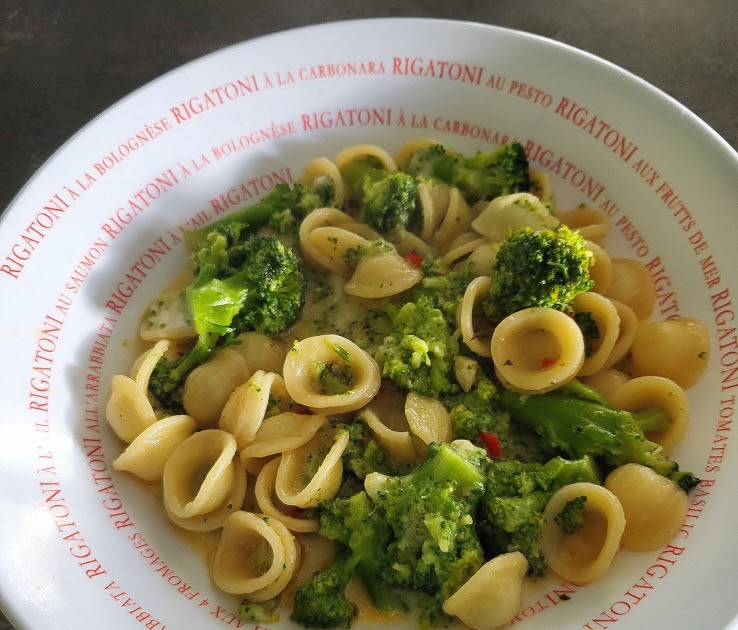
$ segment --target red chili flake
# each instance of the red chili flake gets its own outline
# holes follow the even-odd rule
[[[502,458],[502,451],[498,435],[492,432],[482,431],[480,434],[481,439],[486,449],[489,456],[493,458]]]
[[[423,259],[421,255],[413,251],[405,253],[404,258],[407,262],[416,267],[421,267],[423,263]]]
[[[557,364],[558,360],[557,358],[547,357],[542,360],[540,365],[540,369],[548,369],[552,367]]]

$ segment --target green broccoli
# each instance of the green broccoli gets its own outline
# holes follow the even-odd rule
[[[592,263],[592,254],[586,247],[586,241],[577,233],[562,225],[555,229],[535,231],[530,228],[524,227],[510,231],[506,240],[502,242],[491,271],[492,282],[488,306],[489,314],[499,320],[512,313],[530,307],[547,307],[562,310],[579,294],[589,290],[595,284],[590,277],[590,267]]]
[[[258,624],[265,623],[276,623],[279,619],[279,598],[277,597],[268,600],[256,602],[245,598],[241,601],[237,610],[237,616],[239,620]]]
[[[584,509],[587,497],[583,495],[575,498],[567,502],[562,509],[554,518],[554,522],[566,533],[574,533],[583,527],[584,523]]]
[[[424,276],[421,282],[407,292],[407,301],[416,301],[423,295],[433,307],[441,311],[452,329],[457,328],[457,310],[469,283],[479,274],[469,266],[456,269],[449,269],[437,259],[423,261],[422,266]]]
[[[442,145],[431,145],[416,152],[411,158],[407,168],[408,172],[415,176],[436,179],[458,188],[466,198],[472,201],[492,199],[499,196],[528,191],[530,186],[529,163],[523,146],[518,143],[512,143],[487,152],[478,152],[473,156],[466,156],[456,153],[448,153]]]
[[[458,336],[452,329],[442,311],[435,307],[429,296],[422,296],[415,302],[409,302],[392,314],[392,333],[384,338],[375,355],[383,376],[389,378],[398,386],[425,395],[435,397],[455,391],[458,387],[451,381],[454,359],[459,351]]]
[[[331,628],[338,627],[349,628],[354,614],[354,608],[346,596],[345,589],[353,574],[355,567],[355,559],[348,550],[343,548],[338,550],[331,565],[326,569],[317,573],[296,591],[291,619],[307,628]]]
[[[629,463],[637,463],[651,468],[661,475],[674,481],[686,492],[699,483],[699,479],[691,472],[681,471],[677,463],[666,458],[660,446],[645,437],[647,431],[663,431],[668,428],[669,418],[667,413],[660,409],[649,409],[637,412],[615,410],[605,405],[566,391],[557,391],[534,395],[522,395],[505,389],[501,394],[501,401],[515,419],[535,430],[540,435],[542,447],[552,453],[560,452],[574,458],[590,455],[601,460],[609,466],[617,466]]]
[[[527,463],[515,460],[496,460],[489,466],[484,494],[481,500],[478,516],[478,526],[481,540],[488,557],[512,551],[520,551],[529,562],[529,575],[538,576],[545,574],[547,564],[539,549],[539,544],[544,523],[543,511],[548,501],[555,491],[566,485],[581,481],[600,483],[599,473],[592,458],[586,457],[576,460],[565,460],[559,456],[543,464],[533,462]]]
[[[496,435],[499,441],[500,451],[499,458],[531,461],[545,461],[545,457],[538,445],[536,435],[525,427],[512,426],[509,413],[501,404],[497,388],[493,382],[482,375],[469,392],[463,392],[442,398],[443,402],[449,412],[453,438],[467,440],[478,446],[489,450],[486,435],[491,433]]]
[[[361,220],[377,231],[384,234],[396,229],[410,227],[420,218],[417,203],[418,194],[417,183],[413,176],[402,172],[390,172],[381,167],[374,159],[367,158],[352,160],[342,169],[341,173],[347,185],[348,197],[359,206]]]
[[[369,427],[359,414],[346,422],[336,425],[337,430],[344,430],[348,432],[349,438],[348,444],[342,455],[342,461],[344,469],[344,484],[348,473],[350,473],[363,483],[367,475],[374,472],[378,472],[389,475],[395,475],[407,472],[407,464],[401,464],[391,461],[385,452],[374,438]],[[348,480],[349,484],[354,480]]]
[[[245,238],[241,239],[241,230],[232,225],[227,235],[219,229],[211,231],[194,252],[196,279],[185,290],[190,316],[197,335],[197,341],[191,350],[181,358],[173,360],[161,359],[155,368],[149,382],[149,390],[162,406],[171,410],[181,409],[181,392],[184,381],[189,373],[208,358],[211,350],[231,343],[233,335],[250,330],[273,335],[287,328],[296,320],[304,303],[305,281],[293,251],[272,236],[255,236],[245,229]]]

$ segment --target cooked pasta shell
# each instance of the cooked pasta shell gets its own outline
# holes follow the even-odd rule
[[[591,291],[605,295],[612,282],[613,276],[613,267],[611,258],[605,249],[596,243],[588,240],[586,249],[592,253],[592,261],[589,272],[590,277],[594,284]]]
[[[423,273],[420,268],[413,265],[395,251],[361,258],[352,276],[344,288],[346,294],[362,298],[381,298],[399,294],[411,288],[423,279]]]
[[[226,519],[219,544],[214,557],[211,571],[213,580],[220,589],[229,593],[241,595],[254,593],[272,585],[287,571],[293,574],[296,560],[294,550],[291,557],[284,544],[283,538],[277,530],[285,527],[278,521],[272,523],[270,517],[240,510],[233,513]]]
[[[405,414],[412,433],[417,436],[426,444],[434,442],[449,442],[452,437],[452,432],[450,418],[447,410],[439,400],[421,395],[415,392],[408,392],[405,403]]]
[[[662,432],[651,431],[646,433],[647,438],[661,445],[664,453],[668,455],[683,438],[689,425],[689,403],[685,391],[675,382],[663,377],[655,376],[644,376],[631,379],[613,392],[609,402],[616,408],[633,412],[654,408],[665,410],[670,418],[670,426],[666,431]]]
[[[465,232],[454,239],[447,249],[445,254],[441,258],[442,262],[449,266],[459,262],[463,259],[471,254],[478,248],[490,242],[486,239],[473,232]]]
[[[510,622],[520,610],[523,584],[528,564],[522,553],[516,551],[499,555],[488,561],[453,594],[444,601],[442,607],[447,614],[457,617],[468,626],[477,630],[493,630]]]
[[[471,223],[472,217],[470,208],[462,194],[458,188],[451,188],[449,195],[449,202],[444,212],[442,221],[435,231],[430,242],[437,247],[443,249],[447,247],[455,238],[469,229]]]
[[[118,437],[128,443],[132,442],[142,431],[156,422],[157,418],[150,402],[146,395],[132,378],[124,375],[114,375],[111,384],[112,391],[106,406],[106,418],[109,424]]]
[[[187,518],[208,513],[217,508],[227,497],[234,482],[234,468],[233,461],[237,446],[235,438],[225,431],[213,429],[196,432],[180,444],[168,459],[163,473],[163,496],[168,511],[181,518]]]
[[[200,429],[215,428],[225,405],[229,397],[238,386],[247,381],[251,373],[249,366],[242,356],[233,348],[228,348],[214,352],[207,362],[194,369],[186,379],[183,391],[183,404],[187,414],[195,419]]]
[[[228,399],[220,416],[219,427],[233,435],[237,442],[239,452],[248,446],[253,440],[265,417],[270,400],[270,396],[281,398],[285,397],[286,391],[283,379],[279,374],[257,370],[247,382],[236,388]]]
[[[627,382],[630,378],[627,374],[619,370],[612,368],[605,368],[592,375],[584,377],[580,379],[584,384],[596,390],[609,401],[616,390],[621,386]]]
[[[142,431],[118,457],[112,462],[115,469],[131,472],[140,478],[149,481],[161,479],[167,461],[176,448],[196,430],[196,423],[189,415],[174,415],[159,420]]]
[[[306,338],[295,345],[286,358],[283,369],[284,381],[287,391],[294,401],[308,407],[317,413],[327,414],[344,413],[364,407],[378,392],[381,382],[380,370],[375,360],[364,350],[345,337],[329,334]],[[343,393],[331,394],[322,392],[319,380],[321,368],[331,364],[345,365],[350,369],[352,381],[348,390]]]
[[[555,202],[553,190],[548,174],[543,171],[531,168],[529,171],[530,185],[529,189],[530,193],[536,196],[543,203],[550,207],[555,209]]]
[[[334,195],[336,208],[342,206],[345,198],[345,188],[343,179],[338,168],[334,162],[327,158],[323,157],[319,157],[309,161],[304,168],[299,181],[303,184],[313,186],[326,178],[330,179],[334,187]]]
[[[162,339],[151,348],[142,354],[134,363],[131,373],[131,377],[145,395],[148,390],[149,380],[155,366],[168,350],[170,344],[168,339]]]
[[[197,334],[192,323],[189,307],[184,289],[164,292],[155,298],[146,309],[139,330],[140,338],[146,341],[155,341],[165,339],[174,340],[194,338]]]
[[[268,372],[280,373],[288,348],[280,341],[262,333],[250,331],[241,334],[236,337],[236,343],[228,348],[234,350],[243,357],[251,373],[261,370]],[[245,382],[246,378],[240,382]]]
[[[603,365],[604,369],[610,368],[619,362],[627,355],[631,348],[639,327],[638,319],[632,309],[628,306],[609,297],[616,310],[619,318],[619,333],[612,350],[609,356]]]
[[[601,370],[610,356],[619,336],[620,328],[620,318],[614,304],[607,298],[597,293],[591,292],[585,292],[576,296],[571,303],[575,313],[589,313],[597,328],[599,335],[596,339],[587,340],[589,353],[585,355],[583,363],[578,373],[579,376],[589,376]]]
[[[257,477],[254,488],[255,498],[260,510],[268,516],[280,520],[286,527],[292,531],[303,533],[318,531],[319,523],[316,518],[302,518],[298,516],[302,509],[292,506],[276,505],[275,502],[276,488],[275,488],[277,473],[280,463],[280,458],[274,458],[264,465]]]
[[[598,242],[602,240],[607,234],[610,228],[610,222],[606,215],[601,212],[589,207],[584,204],[580,205],[570,210],[565,211],[561,210],[556,210],[556,217],[571,230],[576,231],[586,240]]]
[[[390,172],[397,172],[397,166],[393,157],[383,148],[373,144],[356,144],[348,147],[340,151],[337,155],[334,161],[337,168],[341,171],[352,162],[358,160],[368,160],[377,164],[378,167]]]
[[[622,539],[622,547],[634,551],[651,551],[659,549],[669,542],[680,529],[688,509],[688,500],[686,494],[673,482],[645,466],[631,463],[618,467],[609,474],[605,481],[605,487],[617,497],[622,505],[625,517],[625,527]]]
[[[553,216],[543,203],[535,195],[525,192],[521,192],[497,197],[488,203],[478,216],[471,223],[473,229],[493,242],[501,242],[506,239],[509,230],[524,227],[529,227],[535,230],[550,229],[556,228],[559,224],[559,220]]]
[[[435,181],[431,182],[424,182],[418,186],[418,202],[421,209],[422,221],[421,238],[426,242],[430,242],[437,228],[443,220],[450,200],[450,188],[444,183]]]
[[[319,503],[335,496],[340,486],[343,474],[342,455],[348,443],[348,432],[339,430],[325,455],[326,435],[320,433],[304,446],[282,454],[275,482],[276,495],[282,503],[303,508],[316,507]],[[316,470],[314,461],[320,462]],[[315,469],[314,475],[309,473]]]
[[[302,414],[291,412],[284,412],[263,420],[253,439],[241,452],[242,457],[257,458],[267,457],[297,448],[308,442],[327,421],[327,416]]]
[[[545,522],[541,539],[541,549],[551,569],[567,580],[577,583],[588,583],[600,577],[606,572],[619,548],[625,525],[625,516],[618,498],[609,490],[602,486],[585,481],[564,486],[551,497],[544,510]],[[583,496],[587,498],[583,509],[584,520],[583,527],[569,534],[555,522],[555,518],[564,508],[568,502]]]
[[[656,302],[656,292],[650,271],[644,264],[636,260],[624,258],[612,258],[613,278],[605,294],[609,297],[626,305],[632,310],[638,319],[642,321],[651,316]]]
[[[477,379],[477,376],[480,369],[479,363],[473,359],[459,354],[454,360],[454,372],[457,382],[463,391],[467,392],[470,391]]]
[[[442,143],[432,138],[414,138],[409,140],[402,144],[395,154],[394,159],[397,166],[400,170],[406,170],[413,155],[420,150],[431,146],[442,145]],[[453,151],[446,149],[447,154]]]
[[[333,226],[314,228],[306,237],[306,241],[314,253],[319,257],[321,266],[329,271],[342,275],[349,275],[353,267],[346,261],[346,256],[349,251],[369,247],[370,243],[367,239],[349,230]]]
[[[478,302],[489,296],[492,281],[490,276],[479,276],[470,282],[466,289],[458,311],[458,322],[462,340],[473,353],[486,358],[491,357],[491,326],[481,328],[487,322],[485,318],[475,317],[475,307]]]
[[[248,594],[248,599],[257,602],[264,602],[273,599],[282,593],[291,582],[300,564],[302,552],[300,546],[291,532],[279,519],[270,519],[269,522],[280,538],[283,544],[285,552],[285,561],[283,562],[282,571],[274,582],[262,588]]]
[[[535,307],[519,311],[503,319],[494,330],[491,343],[491,354],[497,376],[510,388],[522,393],[543,393],[561,386],[576,376],[584,361],[584,343],[581,331],[572,318],[561,312],[551,308]]]
[[[400,462],[410,462],[414,460],[416,456],[412,438],[409,431],[398,431],[393,429],[386,425],[372,409],[366,408],[361,413],[361,418],[369,427],[374,437],[386,453],[394,460]]]
[[[677,317],[669,320],[644,323],[638,328],[631,349],[631,366],[635,376],[653,375],[668,378],[685,388],[689,388],[697,382],[709,363],[710,349],[710,341],[707,329],[702,321],[694,318]]]

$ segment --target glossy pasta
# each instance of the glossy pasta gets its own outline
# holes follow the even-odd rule
[[[698,382],[710,359],[708,328],[699,319],[684,317],[655,322],[656,290],[649,269],[641,262],[611,254],[609,218],[586,204],[560,209],[547,173],[530,169],[530,189],[489,198],[464,194],[464,181],[448,183],[427,175],[416,179],[415,215],[407,224],[382,233],[367,224],[348,171],[364,164],[391,173],[410,171],[416,152],[441,143],[428,137],[406,141],[394,153],[372,143],[358,144],[308,162],[298,180],[304,186],[326,185],[334,191],[334,203],[305,213],[292,233],[267,224],[256,233],[277,236],[295,252],[307,286],[299,319],[286,331],[273,335],[235,328],[181,384],[182,409],[170,409],[152,393],[158,364],[180,357],[197,340],[185,290],[176,285],[148,305],[138,333],[148,346],[126,374],[114,375],[105,411],[108,424],[122,444],[113,468],[159,486],[163,511],[175,528],[206,534],[218,544],[209,561],[210,577],[219,589],[253,603],[277,604],[289,610],[298,589],[333,561],[336,543],[320,535],[319,505],[362,483],[367,500],[378,502],[392,477],[387,470],[410,471],[425,460],[434,443],[448,442],[471,459],[512,457],[497,443],[519,428],[506,414],[499,432],[465,436],[462,429],[492,408],[502,387],[527,396],[588,386],[615,410],[664,412],[669,422],[645,434],[668,455],[682,444],[691,426],[686,389]],[[678,533],[688,505],[687,496],[675,483],[640,464],[603,465],[601,483],[570,483],[553,492],[539,514],[543,520],[540,549],[550,571],[575,584],[586,584],[606,574],[619,549],[654,552]],[[511,228],[555,229],[564,224],[580,234],[593,261],[588,273],[595,284],[559,310],[535,306],[493,318],[493,265]],[[515,619],[535,570],[523,553],[511,545],[474,566],[482,566],[440,603],[443,613],[477,630],[493,630]],[[444,358],[445,391],[436,395],[391,383],[378,350],[390,335],[392,316],[431,287],[442,287],[433,306],[450,328],[450,343],[434,345],[409,330],[398,347],[411,358],[402,360],[420,370]],[[369,596],[355,578],[345,592],[363,623],[377,618]],[[583,499],[581,527],[565,531],[557,518],[566,507]],[[459,411],[467,393],[472,399],[487,385],[483,406]],[[357,472],[357,451],[366,461],[388,469]],[[452,147],[441,145],[447,155],[459,156]],[[541,456],[532,448],[520,458]],[[446,528],[430,519],[425,527]],[[453,292],[452,308],[443,301]]]

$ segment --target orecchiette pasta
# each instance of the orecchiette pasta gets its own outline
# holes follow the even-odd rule
[[[622,538],[622,547],[634,551],[652,551],[660,548],[675,536],[682,524],[688,508],[687,496],[676,484],[647,467],[637,464],[627,464],[617,468],[609,474],[605,481],[605,487],[615,495],[621,503],[625,517],[625,526]]]
[[[327,158],[323,157],[318,157],[308,162],[304,168],[300,180],[301,183],[309,186],[315,185],[315,183],[327,178],[331,181],[334,189],[335,204],[340,207],[343,203],[345,194],[343,179],[338,168],[334,162]]]
[[[476,354],[483,357],[491,357],[491,330],[477,330],[479,318],[475,318],[475,306],[478,301],[484,299],[488,296],[491,285],[491,278],[487,276],[480,276],[471,281],[467,287],[460,305],[458,318],[462,341]]]
[[[284,412],[264,419],[254,437],[241,451],[242,456],[256,458],[266,457],[298,448],[309,441],[328,420],[325,416],[309,414],[300,414],[292,412]]]
[[[275,486],[277,474],[280,463],[280,458],[274,458],[265,464],[257,476],[254,488],[255,498],[260,510],[267,516],[278,519],[289,529],[296,532],[317,532],[319,525],[317,518],[302,518],[289,513],[298,513],[294,506],[275,506]]]
[[[419,268],[411,264],[394,250],[386,253],[365,257],[360,260],[351,278],[344,287],[346,294],[362,298],[381,298],[399,294],[411,288],[423,279],[423,273]]]
[[[611,258],[604,248],[590,240],[587,244],[587,249],[592,252],[593,256],[590,268],[590,278],[594,281],[594,285],[591,291],[605,295],[612,282],[613,276],[613,267]]]
[[[132,378],[124,375],[115,375],[112,380],[112,391],[106,407],[106,418],[109,424],[119,438],[128,443],[132,442],[142,431],[156,422],[157,418],[152,406],[146,395]]]
[[[579,376],[588,376],[600,371],[610,357],[620,332],[620,319],[616,308],[610,300],[594,292],[585,292],[575,297],[571,305],[576,313],[589,314],[597,329],[597,334],[595,338],[587,339],[585,357],[582,365],[578,373]]]
[[[472,228],[493,242],[500,242],[506,239],[509,230],[526,226],[536,229],[555,228],[559,225],[558,219],[551,214],[538,198],[529,193],[522,192],[494,198],[471,223]]]
[[[190,416],[184,415],[168,416],[159,420],[142,431],[113,462],[114,468],[130,472],[143,479],[149,481],[161,479],[167,461],[176,448],[196,430],[196,423]]]
[[[549,391],[566,383],[576,376],[584,361],[585,353],[582,332],[572,318],[554,309],[536,307],[523,310],[508,316],[499,323],[493,333],[491,343],[491,354],[498,377],[511,388],[521,392],[538,393]]]
[[[556,492],[548,502],[544,511],[545,523],[541,540],[541,549],[551,568],[565,579],[578,583],[588,583],[602,576],[609,567],[619,547],[625,526],[625,518],[622,506],[615,495],[604,487],[592,483],[580,482],[565,486]],[[582,528],[569,534],[554,520],[569,502],[580,497],[586,497],[583,511],[584,521]]]
[[[632,369],[636,376],[655,375],[669,378],[685,388],[691,387],[700,377],[708,364],[710,349],[709,335],[703,323],[697,319],[680,317],[663,321],[644,323],[638,328],[631,347]]]
[[[411,392],[406,397],[405,406],[405,414],[412,433],[418,437],[426,444],[434,442],[450,442],[452,437],[451,425],[448,411],[439,400]]]
[[[384,424],[380,418],[373,410],[366,408],[361,413],[361,417],[369,427],[378,443],[379,443],[393,460],[400,462],[412,462],[416,457],[415,448],[409,431],[397,431]]]
[[[610,222],[604,214],[585,205],[582,204],[568,211],[557,210],[555,214],[562,223],[571,229],[580,233],[582,237],[590,241],[600,242],[607,234],[610,227]]]
[[[493,630],[510,622],[520,610],[524,577],[529,565],[522,553],[516,551],[499,555],[486,563],[453,594],[443,602],[443,610],[448,614],[456,616],[469,626],[477,630]]]
[[[359,409],[367,404],[378,392],[381,380],[379,368],[375,360],[364,350],[351,341],[338,335],[329,334],[307,338],[296,344],[288,354],[283,370],[284,380],[287,390],[294,401],[322,413],[343,413]],[[325,392],[321,389],[321,377],[332,369],[332,365],[344,373],[349,382],[345,391],[337,393]]]
[[[644,320],[652,314],[656,299],[656,292],[650,272],[643,264],[635,260],[622,258],[612,258],[611,263],[613,268],[612,279],[606,291],[607,296],[628,306],[635,314],[639,320]]]

